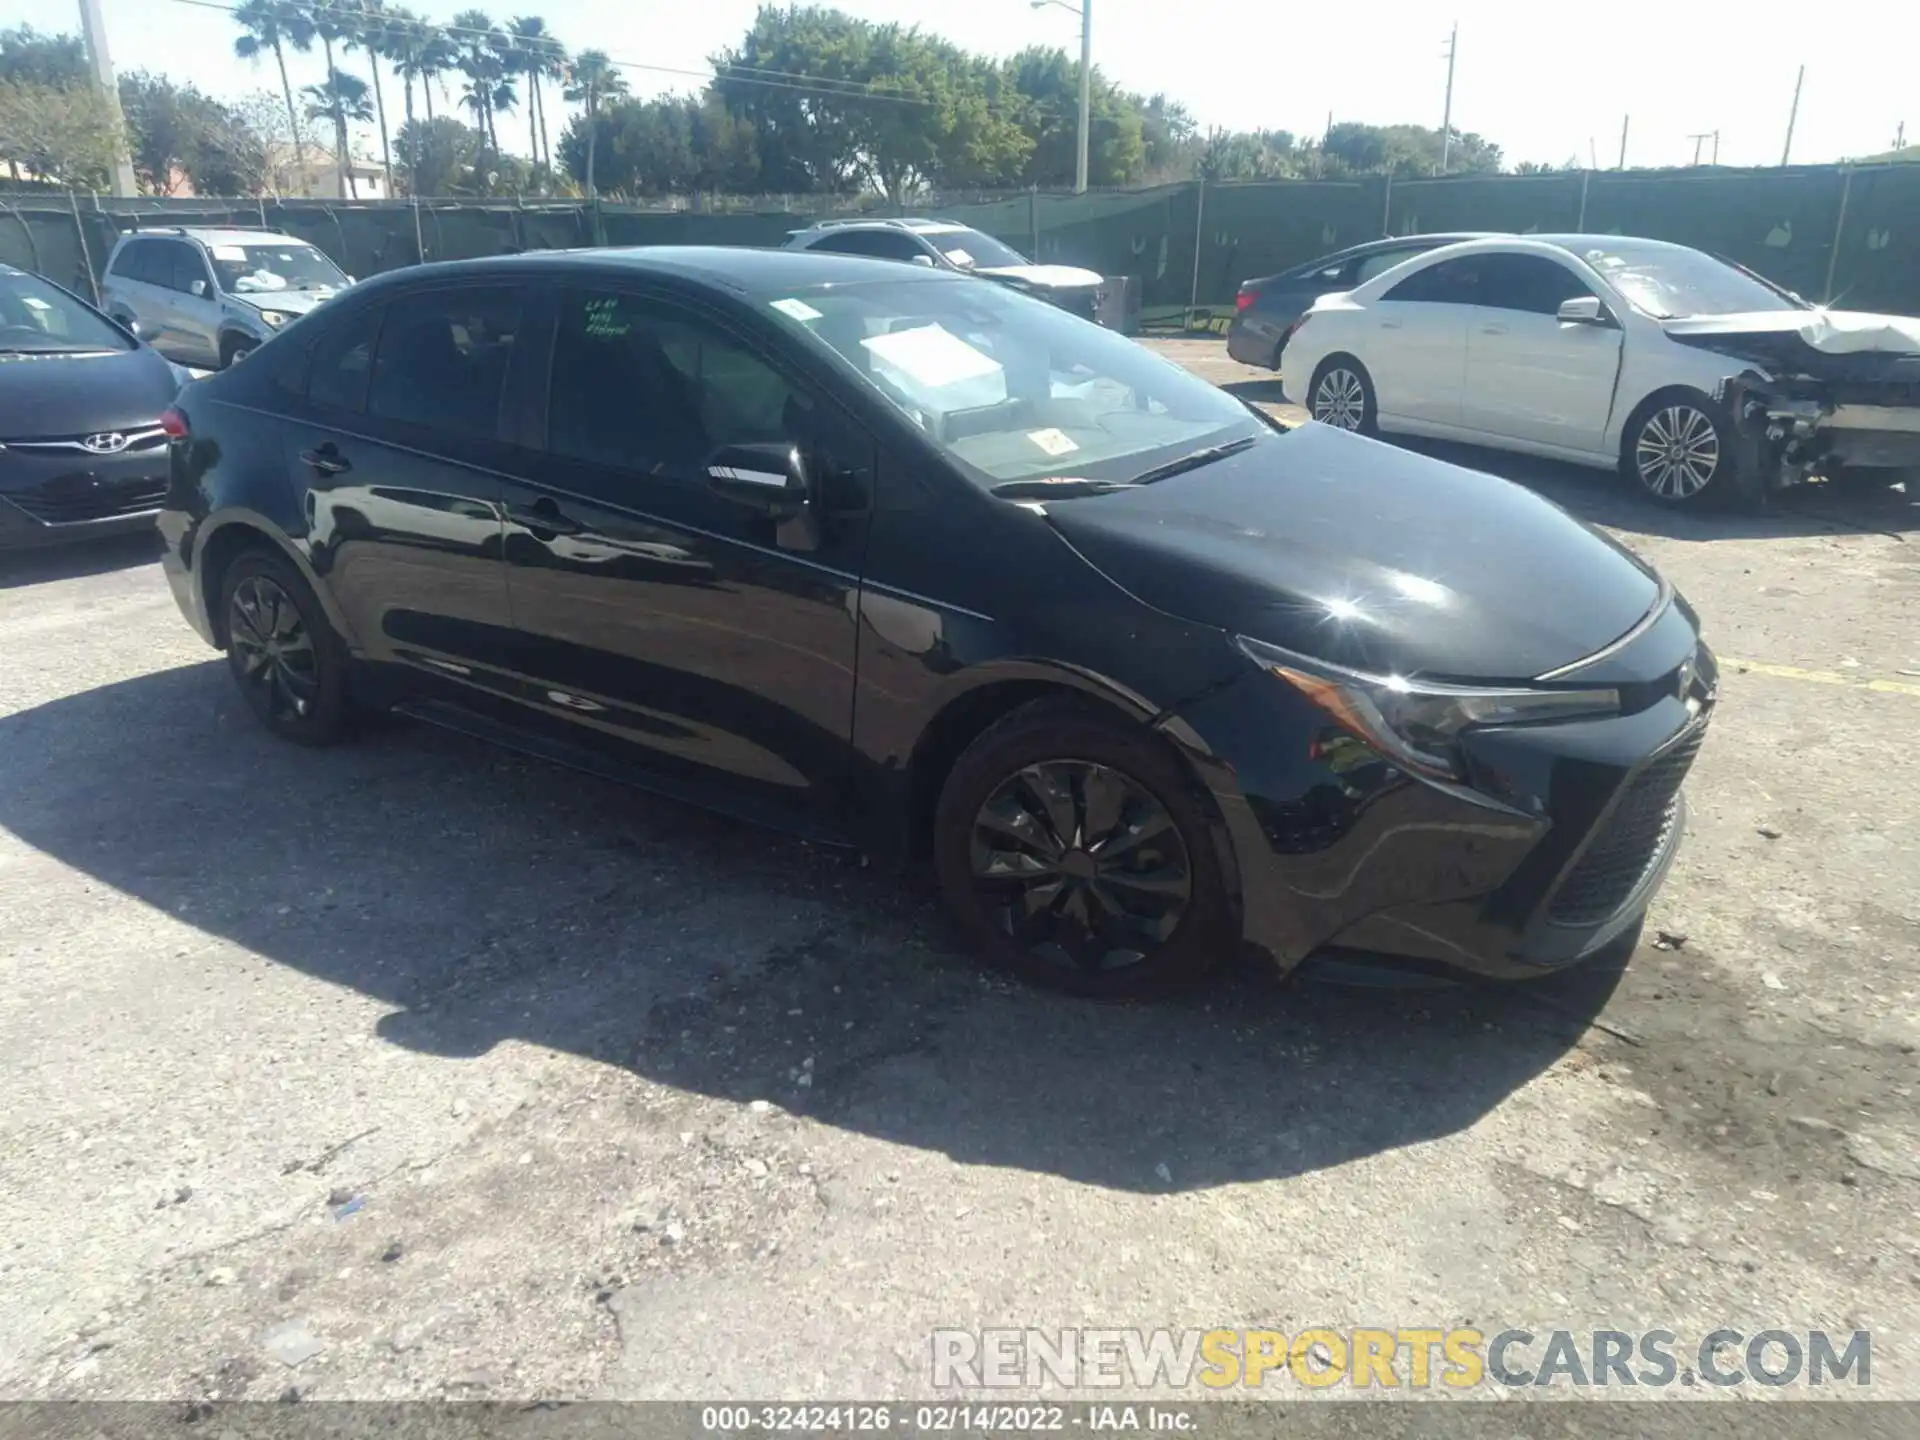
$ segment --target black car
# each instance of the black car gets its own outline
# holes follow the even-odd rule
[[[0,550],[45,546],[150,530],[167,483],[168,449],[161,419],[189,375],[75,295],[35,275],[0,264]]]
[[[1229,355],[1241,363],[1279,370],[1281,353],[1291,330],[1320,295],[1348,290],[1412,257],[1443,245],[1483,237],[1481,232],[1408,235],[1364,243],[1324,256],[1278,274],[1242,282],[1236,295],[1236,312],[1227,333]]]
[[[997,285],[867,260],[737,248],[561,252],[419,267],[370,280],[182,397],[161,534],[176,599],[272,732],[308,744],[342,737],[359,709],[388,708],[723,810],[891,856],[929,853],[957,921],[992,961],[1086,994],[1140,995],[1198,979],[1246,939],[1284,968],[1328,946],[1507,978],[1536,975],[1593,953],[1633,927],[1665,872],[1681,833],[1680,787],[1714,704],[1715,668],[1691,609],[1633,555],[1521,487],[1316,424],[1287,430],[1129,340]]]

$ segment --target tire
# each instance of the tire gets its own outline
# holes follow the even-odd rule
[[[1370,376],[1363,365],[1351,355],[1335,354],[1324,359],[1316,369],[1307,388],[1306,408],[1310,417],[1319,422],[1354,433],[1373,435],[1377,433],[1377,399]]]
[[[260,342],[246,337],[231,336],[222,341],[220,355],[222,369],[229,368],[257,349]]]
[[[265,550],[252,549],[233,559],[223,579],[220,605],[229,669],[247,704],[264,727],[280,738],[312,747],[331,744],[347,736],[351,716],[346,693],[348,653],[310,587],[289,560]]]
[[[1756,503],[1760,497],[1749,444],[1736,434],[1723,408],[1707,396],[1695,391],[1664,391],[1642,402],[1623,431],[1619,468],[1646,498],[1670,509],[1698,509]]]
[[[1168,994],[1199,984],[1233,952],[1238,932],[1236,914],[1204,802],[1177,760],[1151,733],[1081,702],[1045,699],[1015,710],[982,733],[959,758],[943,787],[935,813],[934,858],[941,894],[954,920],[988,964],[1040,985],[1099,1000],[1137,999]]]

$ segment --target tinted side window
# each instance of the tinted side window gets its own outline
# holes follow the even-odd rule
[[[444,432],[477,438],[495,438],[499,432],[502,393],[520,323],[520,296],[512,289],[475,287],[419,292],[389,302],[379,335],[366,407],[371,414]]]
[[[1465,256],[1426,267],[1391,288],[1380,298],[1385,301],[1472,304],[1478,300],[1479,256]]]
[[[120,277],[130,279],[138,279],[137,267],[141,256],[146,246],[139,242],[129,242],[121,247],[109,266],[108,273]]]
[[[1423,248],[1410,248],[1377,252],[1360,258],[1356,265],[1351,283],[1356,286],[1386,271],[1423,252]]]
[[[810,248],[896,260],[906,261],[925,253],[921,246],[909,236],[896,232],[876,230],[872,231],[851,231],[830,236]]]
[[[339,320],[324,331],[313,345],[307,393],[313,405],[357,413],[364,408],[373,362],[375,340],[380,328],[381,307],[371,305]]]
[[[805,408],[787,381],[758,355],[708,323],[643,298],[619,293],[575,290],[565,295],[553,359],[548,428],[549,448],[556,454],[618,467],[670,475],[695,473],[714,449],[724,444],[795,439],[796,407]]]
[[[123,257],[121,272],[128,278],[145,283],[161,283],[171,277],[163,273],[167,268],[162,242],[150,241],[130,242]]]
[[[1535,255],[1490,255],[1482,257],[1479,304],[1483,306],[1549,315],[1556,314],[1562,301],[1594,293],[1570,269],[1550,259]]]
[[[184,293],[191,293],[193,282],[200,281],[211,289],[210,274],[201,253],[196,247],[180,242],[172,242],[168,247],[170,254],[170,266],[169,281],[171,288]]]

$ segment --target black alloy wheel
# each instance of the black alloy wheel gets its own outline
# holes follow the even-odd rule
[[[1164,741],[1126,718],[1086,702],[1054,697],[1033,702],[991,725],[958,760],[938,800],[934,837],[936,869],[947,908],[989,962],[1039,984],[1097,998],[1118,999],[1160,995],[1198,983],[1234,951],[1238,922],[1204,793]]]
[[[309,587],[286,560],[261,552],[249,552],[235,560],[225,579],[224,624],[230,670],[254,715],[273,733],[304,744],[328,744],[342,733],[346,716],[344,696],[345,652]]]
[[[1169,940],[1186,915],[1193,893],[1191,865],[1178,830],[1166,808],[1148,791],[1118,770],[1081,760],[1059,759],[1028,765],[1006,779],[977,811],[970,858],[978,902],[1010,940],[1042,960],[1095,973],[1138,964]]]

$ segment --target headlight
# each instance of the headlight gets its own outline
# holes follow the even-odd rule
[[[271,328],[278,328],[285,324],[292,317],[285,312],[270,310],[264,310],[260,312],[262,320]]]
[[[1617,689],[1559,690],[1452,686],[1392,675],[1372,675],[1308,659],[1249,637],[1237,637],[1237,646],[1254,661],[1290,685],[1346,729],[1405,768],[1430,777],[1458,780],[1463,774],[1456,742],[1462,731],[1482,726],[1526,724],[1616,714],[1621,706]]]

